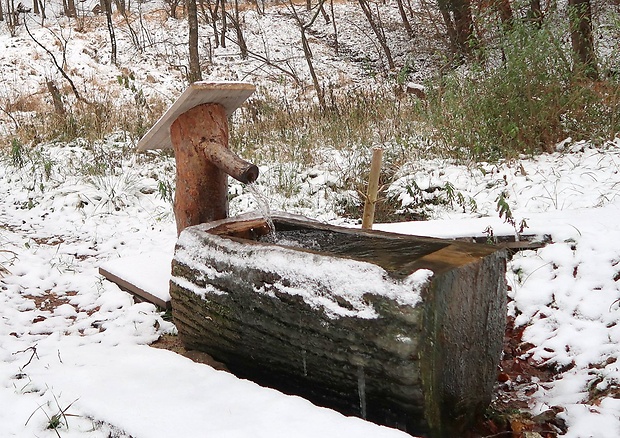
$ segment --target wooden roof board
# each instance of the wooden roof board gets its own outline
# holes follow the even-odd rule
[[[255,91],[255,86],[249,83],[241,82],[220,82],[200,81],[191,84],[170,107],[155,124],[139,141],[137,147],[138,151],[157,149],[171,149],[170,128],[172,124],[179,116],[198,105],[209,103],[220,103],[225,109],[228,117]]]

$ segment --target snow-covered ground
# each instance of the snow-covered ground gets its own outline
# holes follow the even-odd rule
[[[134,304],[130,296],[98,275],[97,267],[108,260],[152,252],[172,252],[176,237],[170,202],[163,199],[153,178],[169,165],[170,158],[145,159],[129,155],[119,163],[120,172],[103,180],[73,176],[72,165],[92,159],[89,151],[78,146],[46,146],[40,149],[55,159],[48,176],[41,174],[42,166],[31,161],[19,169],[4,159],[0,168],[0,230],[2,266],[8,271],[0,281],[0,344],[1,406],[0,429],[2,436],[56,436],[56,432],[45,428],[59,414],[61,436],[132,436],[136,437],[201,436],[406,436],[400,433],[314,406],[302,400],[265,389],[171,353],[145,346],[175,329],[149,303]],[[507,276],[511,301],[508,313],[516,317],[516,324],[527,326],[522,339],[534,346],[527,354],[532,362],[558,369],[556,379],[540,384],[528,401],[534,414],[559,405],[572,437],[617,437],[620,433],[619,366],[620,318],[620,196],[620,141],[597,150],[580,144],[570,151],[491,166],[485,171],[433,160],[416,164],[408,173],[415,175],[421,190],[451,180],[455,191],[476,200],[477,210],[464,212],[458,204],[437,206],[432,221],[377,225],[377,229],[446,237],[480,235],[491,226],[495,235],[514,234],[514,228],[500,219],[494,208],[499,186],[510,194],[506,198],[517,221],[526,219],[528,226],[523,234],[550,235],[553,241],[541,249],[518,252],[510,263]],[[309,169],[317,184],[312,186],[299,174],[300,198],[317,197],[317,210],[288,208],[317,218],[326,217],[322,201],[332,196],[329,170]],[[254,207],[253,197],[243,187],[231,184],[236,206]],[[272,197],[273,209],[294,205],[291,199]],[[113,155],[124,144],[112,140],[100,146]],[[401,190],[403,202],[407,203],[407,190]],[[269,163],[263,169],[269,181]],[[245,211],[234,207],[233,215]]]

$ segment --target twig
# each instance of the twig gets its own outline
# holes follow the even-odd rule
[[[15,352],[12,354],[15,355],[21,353],[23,353],[29,350],[32,350],[32,354],[29,360],[28,361],[22,368],[23,369],[30,364],[32,360],[35,356],[39,359],[36,349],[37,345],[35,344],[36,345],[27,348],[23,350]]]
[[[81,96],[78,91],[75,85],[71,79],[64,70],[58,63],[53,53],[35,38],[28,27],[27,23],[26,16],[24,16],[24,27],[26,31],[32,40],[47,53],[51,57],[52,61],[57,68],[61,74],[69,83],[76,98],[81,101],[86,102]]]

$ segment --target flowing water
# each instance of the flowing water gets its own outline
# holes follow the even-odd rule
[[[253,196],[259,210],[263,216],[267,225],[269,232],[267,236],[263,237],[264,240],[274,242],[276,241],[276,231],[269,205],[269,200],[265,194],[257,184],[253,183],[246,186],[248,190]]]
[[[366,387],[365,374],[363,366],[359,365],[358,368],[358,392],[360,404],[360,414],[363,419],[366,419],[367,415],[366,396]]]

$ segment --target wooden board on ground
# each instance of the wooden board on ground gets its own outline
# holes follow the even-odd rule
[[[222,105],[225,109],[228,117],[255,91],[255,86],[249,83],[241,82],[214,82],[200,81],[190,85],[146,134],[139,140],[137,148],[140,151],[155,149],[173,149],[170,137],[170,126],[183,113],[201,104],[216,103]]]
[[[122,289],[133,294],[137,300],[150,302],[163,309],[170,310],[171,306],[169,291],[169,284],[172,254],[163,253],[148,253],[130,257],[125,257],[108,261],[99,267],[99,273],[108,280],[116,284]]]

